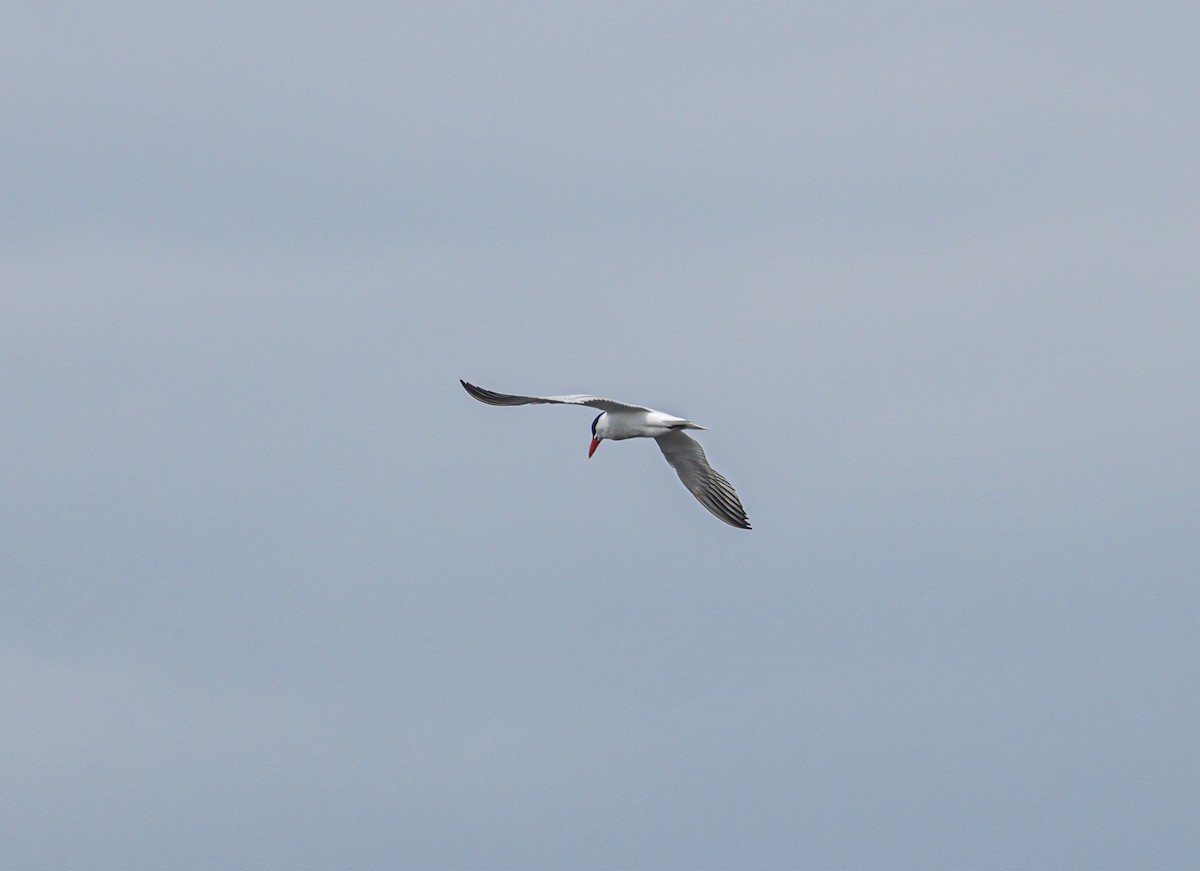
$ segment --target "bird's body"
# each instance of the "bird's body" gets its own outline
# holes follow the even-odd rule
[[[709,466],[702,447],[683,431],[688,429],[701,430],[705,428],[691,421],[641,406],[583,394],[540,397],[502,394],[480,388],[459,379],[465,390],[478,401],[497,406],[512,406],[530,404],[566,404],[590,406],[601,411],[592,424],[593,437],[588,454],[590,458],[602,440],[623,440],[633,438],[654,438],[668,461],[688,489],[711,513],[732,526],[747,529],[751,528],[746,514],[733,488],[726,479]]]
[[[602,439],[619,440],[641,437],[657,438],[670,432],[682,429],[704,429],[690,421],[652,410],[638,411],[628,411],[620,410],[604,412],[597,418],[594,436]]]

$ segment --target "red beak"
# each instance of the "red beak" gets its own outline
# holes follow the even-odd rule
[[[588,453],[589,459],[593,455],[597,448],[601,440],[595,436],[591,441]]]

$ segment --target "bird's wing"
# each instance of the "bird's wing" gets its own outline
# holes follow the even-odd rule
[[[682,482],[704,507],[720,519],[733,526],[745,529],[751,528],[747,515],[734,489],[726,479],[709,465],[701,445],[683,432],[677,430],[657,437],[656,441],[668,463],[674,468]]]
[[[607,412],[632,411],[652,411],[645,407],[621,402],[605,398],[587,395],[568,395],[539,397],[503,394],[487,390],[471,384],[460,379],[460,383],[471,396],[484,403],[495,406],[513,406],[529,404],[565,404],[589,406]]]

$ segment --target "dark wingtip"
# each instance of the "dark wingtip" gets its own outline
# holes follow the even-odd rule
[[[737,506],[737,513],[722,516],[731,525],[737,528],[744,529],[752,529],[749,519],[739,502]]]
[[[479,401],[492,406],[506,406],[524,404],[524,399],[496,393],[477,386],[460,378],[460,382],[468,394]]]

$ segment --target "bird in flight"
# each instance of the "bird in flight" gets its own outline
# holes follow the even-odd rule
[[[703,506],[725,523],[744,529],[751,529],[747,515],[734,489],[726,479],[709,465],[702,447],[683,431],[705,429],[691,421],[641,406],[589,395],[529,396],[503,394],[481,388],[460,379],[460,383],[471,396],[483,403],[495,406],[513,406],[531,404],[563,404],[588,406],[602,411],[591,424],[592,437],[587,457],[592,456],[603,439],[620,440],[639,437],[654,438],[667,461],[677,473],[681,481]]]

